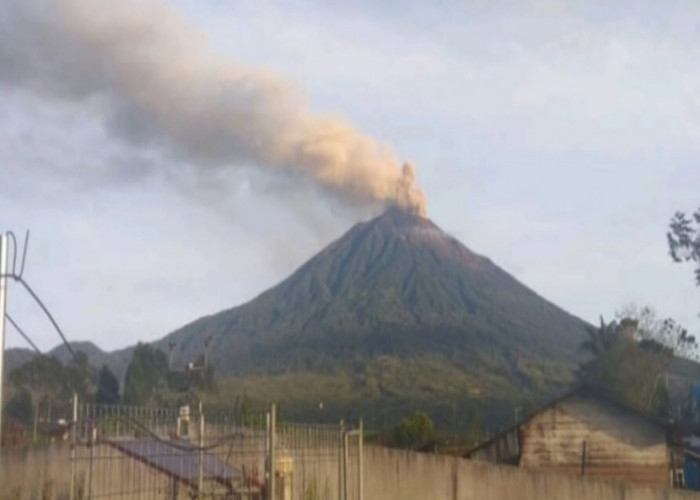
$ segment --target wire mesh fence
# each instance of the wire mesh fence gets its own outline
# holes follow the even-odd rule
[[[76,400],[74,410],[71,456],[71,475],[70,498],[75,499],[128,498],[140,499],[159,498],[314,500],[361,500],[361,434],[342,425],[326,425],[277,422],[273,405],[269,410],[244,415],[222,412],[207,414],[206,409],[185,407],[175,409],[116,406],[79,405]]]
[[[276,447],[276,473],[279,479],[276,483],[276,488],[283,498],[302,499],[339,499],[356,497],[344,497],[345,485],[343,463],[345,459],[357,461],[356,452],[351,455],[344,452],[344,442],[345,428],[339,425],[315,425],[287,423],[277,428]]]

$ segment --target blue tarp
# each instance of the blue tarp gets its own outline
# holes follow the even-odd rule
[[[690,455],[686,454],[685,459],[684,470],[684,474],[685,488],[691,490],[700,491],[700,478],[698,466],[698,459]]]
[[[695,383],[693,384],[692,389],[692,393],[694,401],[696,407],[700,406],[700,383]]]

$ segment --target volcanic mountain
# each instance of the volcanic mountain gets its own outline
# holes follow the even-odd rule
[[[157,345],[166,350],[169,343],[175,342],[174,359],[180,365],[201,356],[208,338],[208,357],[218,372],[239,378],[288,373],[349,373],[356,384],[358,375],[370,395],[380,397],[402,391],[387,381],[385,370],[400,371],[403,386],[424,388],[426,393],[446,391],[460,380],[466,381],[458,390],[476,394],[517,392],[527,389],[542,393],[568,382],[579,356],[578,347],[585,333],[585,323],[536,294],[486,258],[473,252],[429,220],[392,208],[377,218],[356,224],[347,233],[317,254],[284,281],[245,304],[192,322],[162,339]]]

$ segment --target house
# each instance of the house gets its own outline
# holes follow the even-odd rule
[[[673,454],[667,440],[666,426],[663,422],[626,406],[599,392],[581,387],[565,394],[505,431],[486,442],[467,452],[464,457],[474,460],[513,465],[529,469],[578,474],[623,481],[672,486],[672,473],[676,468],[673,463]]]

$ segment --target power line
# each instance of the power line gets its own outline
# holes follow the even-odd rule
[[[76,362],[78,362],[79,358],[56,321],[46,306],[22,277],[13,273],[11,276],[15,281],[19,282],[34,299],[49,319],[65,345]]]
[[[12,272],[6,274],[1,277],[11,278],[15,281],[20,283],[40,307],[50,321],[78,366],[80,366],[80,361],[75,351],[70,344],[67,338],[49,310],[43,302],[26,281],[22,277],[25,263],[29,236],[29,232],[27,230],[19,274],[16,267],[17,253],[17,245],[15,235],[11,232],[6,233],[12,238],[14,247]],[[206,446],[202,446],[180,445],[171,441],[163,439],[144,425],[133,418],[128,418],[127,421],[135,427],[139,428],[156,440],[168,446],[185,451],[209,451],[219,447],[237,437],[237,433],[226,435],[214,442]],[[5,315],[12,324],[37,352],[42,353],[39,349],[8,315]],[[118,394],[115,394],[103,387],[101,389],[109,395],[118,398]],[[93,367],[86,365],[86,371],[97,371]]]
[[[8,313],[5,314],[6,318],[25,340],[38,354],[42,354],[41,351],[31,339],[20,327],[13,319]]]
[[[21,278],[22,277],[25,265],[28,246],[29,238],[29,230],[26,230],[25,237],[22,255],[22,259],[20,265],[20,270],[17,274],[17,240],[15,235],[13,231],[8,231],[5,233],[10,240],[11,238],[13,245],[13,255],[12,272],[6,276],[15,278],[17,277]]]
[[[53,317],[48,309],[38,296],[23,278],[13,272],[8,274],[7,276],[22,284],[27,291],[38,304],[49,319],[76,363],[79,363],[79,358],[56,321]],[[161,438],[135,419],[131,418],[129,420],[131,424],[147,433],[153,438],[169,446],[186,451],[208,451],[220,446],[237,436],[235,435],[228,435],[207,446],[186,446],[175,444],[170,441]],[[21,330],[13,320],[6,315],[15,328],[17,328],[26,340],[40,353],[39,349],[31,341]],[[114,398],[119,396],[112,393],[104,388],[100,388]],[[86,365],[87,371],[96,371],[96,369]]]
[[[12,231],[7,231],[6,235],[13,240],[13,256],[12,271],[2,277],[12,278],[15,281],[20,283],[41,308],[51,322],[76,362],[78,361],[78,357],[56,321],[46,306],[29,285],[23,278],[23,274],[25,266],[30,232],[26,231],[19,272],[17,272],[17,259],[18,249],[16,237]],[[16,322],[11,321],[13,325],[17,328]],[[33,347],[38,350],[32,343]],[[22,333],[23,336],[27,337]]]

